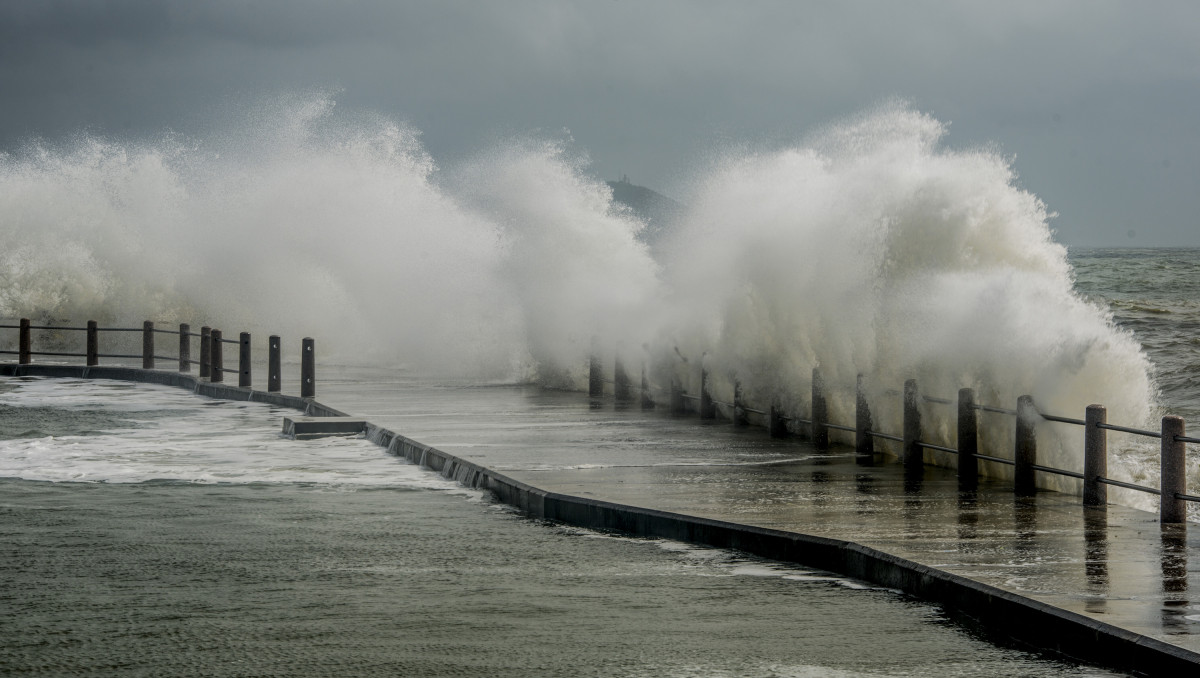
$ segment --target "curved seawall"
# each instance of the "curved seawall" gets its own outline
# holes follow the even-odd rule
[[[622,531],[634,535],[665,538],[743,551],[767,558],[817,567],[891,588],[938,603],[988,632],[1010,637],[1026,645],[1089,662],[1141,673],[1186,675],[1200,667],[1200,653],[1023,595],[846,539],[769,528],[601,500],[544,489],[488,467],[423,444],[380,426],[367,424],[368,437],[389,451],[467,485],[488,490],[500,500],[536,517],[594,529]],[[176,386],[210,397],[263,402],[294,408],[314,416],[342,416],[346,414],[314,400],[211,383],[186,374],[129,368],[38,365],[2,365],[0,375],[116,379]],[[863,639],[865,650],[870,639]]]

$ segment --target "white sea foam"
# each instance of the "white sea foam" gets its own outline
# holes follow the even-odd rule
[[[86,411],[90,432],[72,435],[38,435],[0,440],[0,476],[40,481],[126,483],[173,481],[200,483],[307,483],[331,487],[385,486],[449,490],[477,495],[438,475],[384,454],[379,447],[362,438],[329,438],[306,441],[289,440],[280,435],[282,417],[295,413],[258,403],[209,400],[175,388],[122,382],[45,379],[5,380],[0,400],[7,422],[24,421],[24,426],[34,428],[51,418],[70,423]]]

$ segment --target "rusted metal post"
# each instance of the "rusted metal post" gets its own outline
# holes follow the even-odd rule
[[[923,435],[920,408],[920,400],[917,381],[909,378],[904,384],[902,461],[905,467],[906,473],[920,472],[923,467],[923,449],[919,443]]]
[[[598,356],[594,353],[590,356],[589,363],[589,386],[588,391],[590,397],[601,397],[603,394],[603,381],[601,364]]]
[[[27,318],[21,318],[19,322],[19,348],[18,352],[19,358],[19,364],[31,364],[31,321]]]
[[[1085,437],[1083,499],[1084,506],[1101,507],[1107,505],[1107,486],[1097,480],[1107,475],[1107,431],[1098,425],[1106,423],[1106,407],[1097,404],[1087,406],[1085,418]]]
[[[269,338],[268,377],[268,392],[277,392],[281,391],[281,340],[279,336],[272,334]]]
[[[86,326],[86,366],[94,366],[98,365],[98,325],[97,321],[89,320]]]
[[[748,421],[741,384],[739,380],[735,380],[734,385],[733,414],[733,424],[740,426],[744,426],[748,425]]]
[[[302,352],[301,397],[308,398],[315,397],[315,352],[314,339],[305,337],[302,341]]]
[[[221,329],[212,329],[210,333],[210,363],[210,382],[219,383],[223,382],[223,341]]]
[[[622,403],[627,403],[633,400],[631,381],[619,356],[616,356],[614,360],[614,397],[617,402]]]
[[[142,369],[154,369],[155,365],[154,350],[154,323],[148,320],[143,322],[142,339]]]
[[[958,445],[958,477],[960,489],[973,489],[977,486],[978,478],[978,461],[976,456],[978,451],[978,420],[974,390],[970,388],[961,388],[958,395]]]
[[[207,326],[202,326],[201,330],[200,345],[200,355],[199,376],[202,378],[211,378],[211,328]]]
[[[856,381],[856,415],[855,436],[856,462],[862,465],[871,465],[874,461],[874,440],[870,433],[872,426],[872,419],[866,396],[864,380],[864,375],[858,374]]]
[[[829,448],[829,438],[828,429],[826,425],[828,420],[828,411],[823,378],[818,368],[813,368],[812,373],[811,431],[813,444],[818,449],[823,450]]]
[[[768,427],[770,437],[775,438],[780,438],[787,437],[789,433],[786,422],[781,408],[774,404],[770,408]]]
[[[1185,423],[1181,417],[1168,415],[1163,417],[1161,425],[1160,496],[1160,523],[1184,523],[1187,518],[1186,501],[1175,496],[1186,493],[1186,444],[1175,438],[1185,436]]]
[[[188,373],[191,369],[190,352],[191,340],[189,324],[181,323],[179,326],[179,372]]]
[[[1039,416],[1031,396],[1023,395],[1018,398],[1014,450],[1014,492],[1016,496],[1027,497],[1036,495],[1036,478],[1034,466],[1037,462],[1036,423]]]
[[[239,387],[248,388],[252,387],[251,362],[251,335],[247,332],[241,332],[239,338]]]
[[[707,370],[701,368],[700,404],[699,413],[702,420],[715,419],[716,415],[716,407],[711,396],[709,384],[709,376]]]

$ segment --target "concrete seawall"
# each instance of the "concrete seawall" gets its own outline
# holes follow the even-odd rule
[[[463,484],[490,491],[499,500],[536,517],[593,529],[621,531],[633,535],[664,538],[742,551],[770,559],[816,567],[894,589],[944,606],[964,621],[995,635],[1011,638],[1027,646],[1088,662],[1149,675],[1167,674],[1190,675],[1200,668],[1199,653],[1009,591],[850,541],[662,511],[547,491],[369,423],[367,436],[390,453],[426,467]],[[346,416],[341,412],[310,399],[205,382],[191,375],[123,367],[95,367],[36,365],[1,365],[0,375],[114,379],[176,386],[208,397],[268,403],[296,409],[313,416]]]

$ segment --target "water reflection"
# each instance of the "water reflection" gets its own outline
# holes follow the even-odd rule
[[[1014,525],[1015,541],[1014,548],[1018,557],[1024,561],[1035,553],[1036,549],[1037,523],[1037,502],[1030,498],[1023,498],[1017,497],[1014,502]]]
[[[906,485],[902,509],[902,514],[906,525],[905,538],[912,540],[919,537],[925,511],[919,485],[914,489]]]
[[[978,535],[979,514],[977,493],[973,491],[959,491],[958,496],[958,521],[958,540],[963,541],[968,541],[976,539]],[[960,548],[965,549],[965,545],[960,544]]]
[[[1085,611],[1098,614],[1106,612],[1109,584],[1108,559],[1109,561],[1107,515],[1104,511],[1085,508],[1083,512],[1085,547],[1085,570],[1088,598],[1085,604]]]
[[[1161,563],[1163,603],[1162,608],[1162,622],[1164,631],[1171,634],[1188,634],[1189,621],[1185,618],[1188,613],[1189,600],[1187,595],[1188,575],[1187,537],[1185,524],[1163,524],[1160,543],[1160,559]]]
[[[822,471],[813,471],[811,474],[811,481],[813,485],[811,493],[813,503],[815,507],[823,508],[828,505],[831,494],[831,489],[829,485],[831,481],[831,477],[829,473]]]
[[[874,513],[877,503],[874,498],[878,491],[875,477],[869,474],[860,473],[855,476],[856,504],[856,513],[862,516],[866,516]]]

